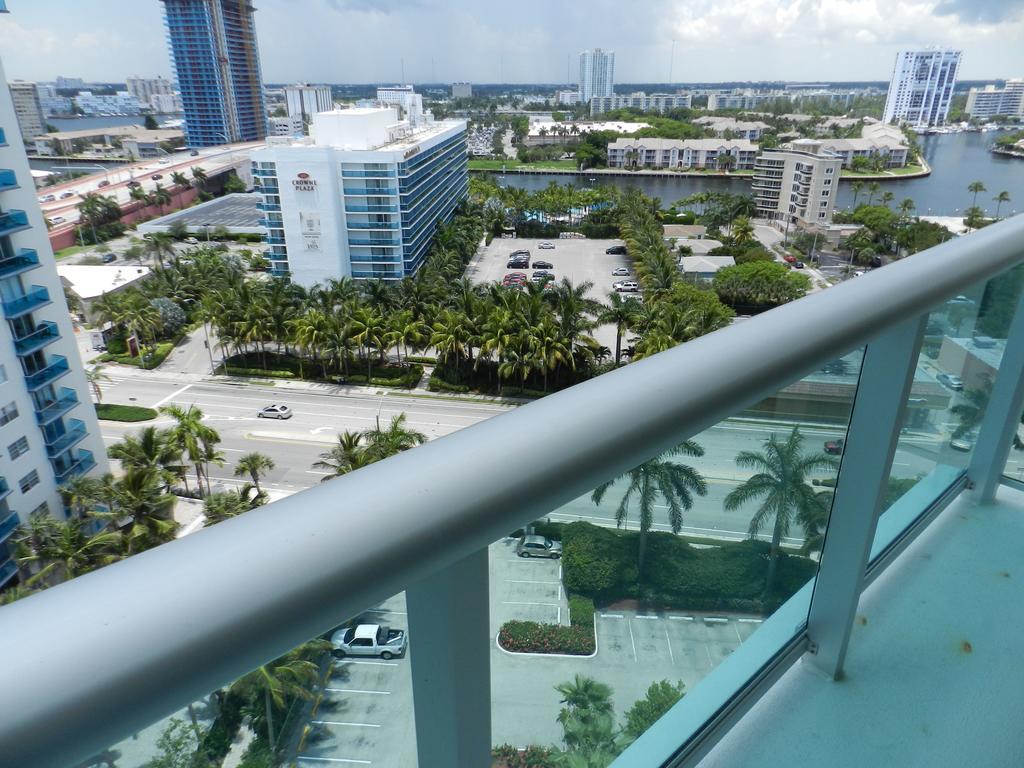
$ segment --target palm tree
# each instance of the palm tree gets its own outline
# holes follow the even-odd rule
[[[172,195],[158,183],[155,188],[152,194],[152,200],[160,209],[162,214],[164,206],[172,201]],[[159,233],[162,234],[170,234],[168,233]]]
[[[359,307],[352,316],[351,326],[354,333],[352,337],[365,351],[367,370],[367,386],[372,378],[372,357],[370,353],[371,348],[375,348],[383,353],[386,348],[384,336],[387,331],[383,315],[370,307]]]
[[[527,331],[528,335],[530,352],[534,360],[534,367],[542,372],[544,392],[548,390],[548,375],[550,371],[556,371],[563,364],[575,370],[575,362],[571,350],[571,341],[561,333],[560,328],[548,317],[544,317],[540,323]]]
[[[859,195],[862,190],[864,186],[863,182],[859,181],[854,181],[851,185],[851,189],[853,192],[854,197],[853,200],[853,206],[856,207],[857,202]]]
[[[112,510],[103,516],[117,521],[123,532],[126,546],[126,553],[130,555],[172,540],[178,528],[178,524],[172,517],[176,497],[165,492],[161,486],[161,476],[157,468],[131,469],[112,485]],[[122,523],[128,517],[127,525]]]
[[[97,403],[102,403],[102,390],[99,382],[110,381],[110,378],[104,373],[102,364],[97,364],[86,370],[86,378],[92,389],[92,391]]]
[[[900,202],[898,207],[901,215],[904,219],[909,217],[910,213],[915,209],[915,204],[913,200],[909,198],[906,198]]]
[[[995,215],[996,220],[998,220],[1001,207],[1002,204],[1010,201],[1011,197],[1008,191],[1000,191],[997,196],[992,199],[997,203],[997,207]]]
[[[25,582],[29,586],[45,583],[55,584],[75,578],[119,559],[118,550],[121,539],[119,534],[108,531],[93,535],[88,530],[92,523],[89,518],[73,517],[63,521],[54,521],[52,536],[37,551],[26,551],[17,559],[20,565],[39,568]]]
[[[837,459],[822,453],[804,454],[802,450],[803,437],[795,425],[787,439],[782,442],[773,434],[765,440],[764,452],[741,451],[735,461],[740,468],[758,471],[728,494],[723,507],[728,511],[736,510],[753,500],[764,499],[749,523],[750,536],[755,538],[769,520],[774,520],[769,567],[766,579],[765,596],[771,596],[782,537],[788,534],[794,521],[807,528],[811,527],[808,523],[820,515],[822,502],[809,482],[808,473],[819,471],[834,472],[838,467]]]
[[[748,217],[742,216],[735,219],[730,226],[730,233],[733,243],[738,246],[747,244],[754,239],[754,229]]]
[[[868,186],[868,192],[869,192],[867,205],[871,206],[874,196],[880,192],[881,187],[878,182],[872,181]]]
[[[668,505],[670,527],[676,535],[681,531],[683,523],[683,512],[692,509],[694,493],[703,497],[707,492],[707,483],[694,467],[671,460],[683,456],[701,457],[705,452],[696,441],[689,440],[657,457],[626,472],[620,479],[627,479],[627,486],[616,510],[616,522],[619,527],[626,525],[631,500],[636,497],[639,509],[638,573],[642,579],[646,544],[646,536],[652,525],[654,506],[659,494]],[[611,480],[597,487],[592,494],[592,502],[599,504],[616,480]]]
[[[891,203],[895,196],[892,192],[887,190],[882,194],[881,199],[882,204],[887,207],[889,206],[889,203]]]
[[[406,414],[402,413],[393,416],[387,428],[382,430],[379,425],[363,433],[366,444],[365,449],[373,461],[384,459],[415,447],[427,441],[426,435],[420,432],[406,428]]]
[[[561,756],[564,761],[558,764],[576,768],[595,768],[607,766],[622,749],[622,745],[616,743],[616,732],[611,698],[612,690],[610,686],[576,674],[574,680],[555,686],[555,690],[562,696],[561,701],[563,705],[556,720],[562,725],[566,750]]]
[[[990,398],[992,386],[992,377],[984,374],[980,379],[981,388],[972,388],[965,391],[961,402],[951,407],[950,411],[958,417],[959,423],[953,432],[952,437],[958,438],[972,431],[978,427],[986,410]]]
[[[338,435],[338,443],[327,451],[320,454],[320,459],[313,464],[313,468],[329,470],[327,474],[322,478],[322,482],[338,477],[372,463],[376,460],[370,457],[366,449],[362,444],[363,433],[346,431]]]
[[[186,454],[195,469],[200,496],[204,495],[202,480],[205,475],[208,479],[207,465],[211,447],[220,441],[219,434],[212,428],[202,423],[203,413],[198,407],[190,404],[186,410],[176,405],[159,407],[160,412],[171,417],[176,423],[169,431],[169,436],[181,453]]]
[[[207,173],[199,166],[195,166],[190,169],[192,178],[195,184],[201,191],[205,191],[205,185],[207,181]]]
[[[123,470],[139,470],[154,468],[160,473],[165,491],[169,489],[174,480],[179,478],[185,481],[185,466],[181,463],[182,451],[180,445],[168,430],[163,430],[151,425],[141,429],[137,435],[126,434],[121,441],[110,446],[108,450],[108,457],[120,460]]]
[[[977,179],[968,185],[968,191],[973,193],[972,203],[972,207],[976,207],[977,195],[981,192],[987,191],[983,182]]]
[[[143,235],[144,247],[144,252],[153,259],[154,265],[158,270],[162,269],[164,265],[164,257],[173,257],[175,253],[172,237],[168,233],[162,232],[156,232]]]
[[[275,463],[272,458],[263,454],[255,452],[245,454],[239,458],[234,469],[234,476],[239,477],[248,474],[251,478],[258,495],[262,495],[263,493],[259,483],[260,475],[275,468]]]

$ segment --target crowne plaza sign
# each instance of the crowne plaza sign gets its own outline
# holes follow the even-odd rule
[[[317,181],[311,178],[309,173],[304,172],[299,172],[292,181],[294,191],[315,191],[317,186]]]

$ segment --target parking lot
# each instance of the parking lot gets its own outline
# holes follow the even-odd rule
[[[490,622],[493,636],[505,621],[517,619],[549,623],[568,624],[568,606],[561,580],[561,560],[554,560],[518,557],[515,552],[516,540],[509,538],[492,545],[490,549],[490,579],[491,605]]]
[[[531,276],[533,270],[532,265],[535,260],[548,261],[554,265],[551,270],[557,282],[566,277],[576,284],[586,281],[593,282],[589,296],[605,302],[608,293],[612,291],[612,283],[630,278],[612,276],[612,271],[620,267],[632,267],[627,256],[606,254],[604,250],[613,245],[622,245],[622,240],[558,239],[545,240],[529,238],[495,238],[467,267],[465,275],[475,283],[500,282],[505,275],[512,271],[522,271]],[[529,250],[531,255],[531,268],[524,270],[513,270],[506,267],[510,254],[517,250]],[[614,326],[602,326],[595,330],[594,337],[604,346],[614,350],[615,338]],[[549,242],[555,245],[553,249],[539,250],[540,242]]]

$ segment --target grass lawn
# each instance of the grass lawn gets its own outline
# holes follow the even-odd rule
[[[129,405],[105,403],[95,405],[98,418],[104,420],[127,422],[135,422],[151,420],[158,416],[158,412],[151,408]]]
[[[468,170],[487,171],[500,171],[504,168],[508,170],[523,168],[538,170],[552,169],[563,170],[576,170],[577,168],[575,160],[569,159],[531,163],[523,163],[517,160],[470,159],[468,165]]]
[[[914,164],[910,164],[902,168],[890,168],[883,171],[854,171],[847,169],[843,170],[841,174],[841,178],[855,178],[868,177],[880,180],[890,177],[921,173],[925,170],[923,166]]]
[[[89,245],[91,246],[72,246],[59,250],[55,252],[55,258],[58,260],[77,254],[85,252],[97,247],[97,246]]]

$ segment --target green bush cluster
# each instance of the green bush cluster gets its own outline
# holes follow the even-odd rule
[[[151,408],[138,406],[106,403],[107,404],[95,404],[98,419],[125,422],[136,422],[149,420],[157,418],[158,412]]]
[[[817,565],[809,558],[783,553],[779,557],[774,591],[766,600],[763,593],[770,547],[766,542],[751,540],[697,549],[678,536],[660,532],[648,532],[644,583],[639,583],[636,565],[639,534],[633,531],[617,531],[578,521],[563,527],[563,570],[566,589],[573,594],[584,595],[602,603],[625,599],[641,599],[663,608],[699,610],[769,611],[786,600],[813,577]]]
[[[131,365],[148,369],[157,368],[169,355],[177,343],[178,339],[171,341],[161,342],[157,344],[154,352],[150,355],[148,347],[143,347],[139,356],[132,356],[128,354],[115,354],[110,351],[110,347],[108,344],[108,352],[96,358],[96,362],[112,362],[124,365]]]
[[[515,746],[508,744],[504,744],[492,748],[492,757],[495,762],[493,768],[554,768],[558,765],[555,754],[550,749],[532,745],[521,751]]]
[[[436,357],[426,356],[406,355],[404,359],[408,362],[413,363],[427,364],[434,365],[437,361]]]
[[[446,381],[441,377],[435,369],[428,381],[427,387],[429,391],[440,392],[469,393],[470,389],[469,385],[459,384],[453,384]]]
[[[592,599],[580,596],[570,596],[568,603],[570,618],[570,624],[575,626],[592,627],[594,620],[595,607]]]
[[[499,642],[502,648],[512,652],[579,655],[589,655],[595,652],[595,643],[593,626],[573,625],[569,626],[515,620],[504,623],[499,632]]]
[[[230,365],[222,367],[228,375],[241,376],[266,377],[284,379],[293,379],[298,377],[294,372],[287,370],[277,370],[257,368],[249,368]]]

